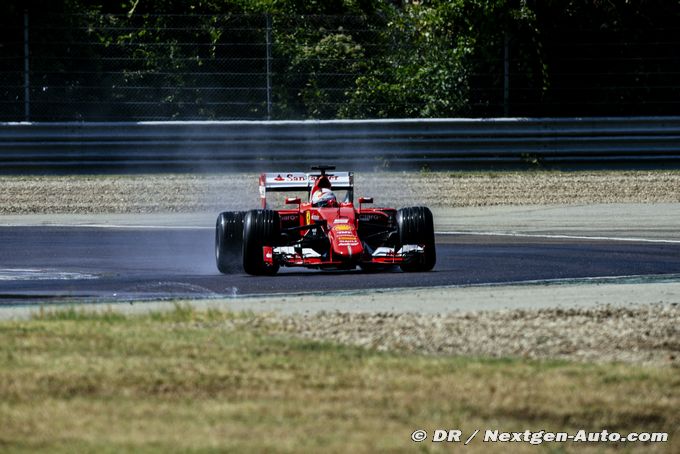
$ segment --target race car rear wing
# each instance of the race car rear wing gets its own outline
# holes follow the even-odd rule
[[[259,184],[259,188],[260,196],[263,208],[267,208],[266,197],[267,191],[281,192],[300,191],[307,191],[308,196],[313,187],[316,180],[321,174],[320,172],[302,173],[304,172],[292,172],[288,173],[264,173],[260,175]],[[354,183],[353,172],[334,172],[332,173],[325,173],[326,178],[330,181],[333,190],[346,190],[348,201],[353,202],[353,185]]]

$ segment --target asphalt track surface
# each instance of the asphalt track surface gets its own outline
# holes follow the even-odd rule
[[[467,234],[437,235],[437,264],[431,273],[404,273],[398,270],[370,274],[359,271],[323,271],[284,267],[275,277],[255,277],[244,274],[220,275],[215,266],[212,229],[186,228],[124,228],[118,229],[83,227],[0,227],[0,305],[32,304],[43,301],[103,300],[131,300],[169,298],[196,298],[288,293],[461,285],[517,283],[547,280],[675,274],[680,273],[680,242],[613,241],[606,239],[514,237]]]

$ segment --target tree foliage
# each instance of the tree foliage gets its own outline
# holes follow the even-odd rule
[[[639,113],[656,98],[664,98],[655,105],[668,104],[666,96],[655,85],[671,91],[680,66],[674,47],[672,32],[678,30],[679,3],[659,0],[629,0],[625,2],[573,0],[56,0],[46,3],[38,0],[6,0],[1,7],[0,34],[5,55],[17,55],[0,61],[0,86],[6,98],[20,100],[21,72],[10,65],[21,61],[21,24],[24,9],[28,11],[40,34],[32,39],[32,90],[53,105],[64,104],[60,111],[64,119],[87,119],[91,109],[106,109],[101,99],[119,103],[118,117],[203,118],[314,118],[439,117],[500,114],[509,101],[512,114],[533,115]],[[65,101],[77,95],[82,102],[74,107]],[[274,111],[266,104],[270,86]],[[271,59],[266,61],[268,39]],[[242,80],[228,74],[243,74]]]

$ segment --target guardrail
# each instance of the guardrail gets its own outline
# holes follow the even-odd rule
[[[143,172],[168,171],[222,171],[300,169],[319,163],[333,163],[340,167],[361,170],[376,168],[401,169],[439,169],[544,166],[550,168],[609,167],[680,167],[680,117],[638,117],[630,118],[459,119],[383,120],[176,122],[101,123],[0,123],[0,173],[46,173],[130,171]]]

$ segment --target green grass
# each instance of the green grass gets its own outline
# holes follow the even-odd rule
[[[429,443],[413,444],[409,436],[414,429],[458,428],[471,433],[474,429],[525,430],[662,431],[671,432],[669,445],[626,445],[627,449],[668,451],[679,447],[672,433],[680,423],[680,373],[671,368],[615,364],[583,364],[570,362],[430,356],[390,353],[284,337],[260,317],[216,311],[199,312],[179,305],[175,311],[128,317],[114,312],[95,314],[72,310],[42,314],[30,321],[0,322],[0,451],[15,452],[188,452],[302,452],[451,451],[454,446]],[[499,451],[570,451],[584,446],[514,444],[493,446]],[[476,440],[465,450],[484,453],[491,447]],[[615,448],[610,445],[588,445],[595,453]]]

